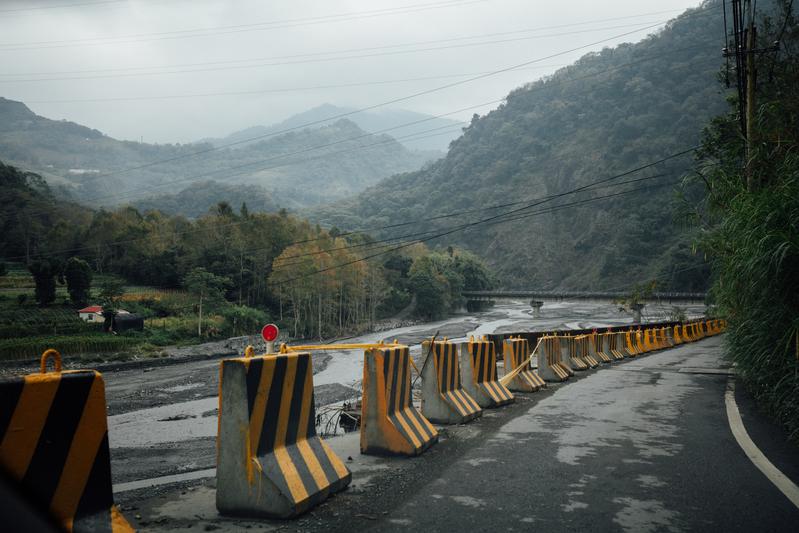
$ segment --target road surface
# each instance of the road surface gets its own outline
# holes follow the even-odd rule
[[[359,455],[357,433],[327,440],[353,471],[353,485],[301,518],[286,522],[219,517],[214,506],[214,437],[184,434],[201,426],[203,417],[163,422],[181,427],[154,445],[148,435],[136,446],[119,442],[112,450],[115,472],[116,499],[134,525],[144,531],[253,530],[310,531],[394,530],[545,531],[795,531],[799,510],[753,463],[735,440],[728,421],[725,395],[736,380],[723,356],[723,336],[606,366],[538,393],[517,396],[517,404],[489,412],[471,424],[441,428],[442,441],[417,459],[379,458]],[[754,406],[739,384],[734,395],[747,432],[773,465],[795,482],[799,480],[799,452]],[[453,337],[481,328],[513,328],[531,320],[520,306],[511,306],[488,315],[457,318],[431,327],[448,329]],[[148,413],[156,407],[123,412],[110,418],[112,432],[126,426],[121,416]],[[110,377],[110,391],[137,390],[130,380]],[[592,319],[570,310],[564,320],[585,324]],[[190,374],[215,371],[216,365],[201,361]],[[178,376],[150,381],[162,388]],[[594,322],[612,320],[594,308]],[[182,408],[208,398],[175,402]],[[405,335],[429,334],[421,326]],[[158,476],[178,474],[161,485]],[[141,426],[143,418],[134,416],[128,423]],[[204,416],[216,426],[215,414]],[[189,388],[170,393],[181,397]]]

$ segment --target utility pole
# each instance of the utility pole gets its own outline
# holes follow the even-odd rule
[[[756,177],[754,170],[754,160],[755,156],[753,148],[757,140],[755,113],[757,109],[756,94],[757,81],[756,54],[776,51],[778,45],[757,50],[757,29],[755,23],[755,15],[752,0],[731,0],[733,49],[729,50],[727,23],[727,0],[723,0],[725,31],[725,43],[724,54],[726,58],[735,57],[736,85],[738,95],[739,117],[745,152],[744,172],[747,190],[752,191],[757,188]]]
[[[747,29],[746,58],[745,64],[746,68],[746,131],[745,135],[746,143],[746,165],[747,189],[751,192],[756,188],[755,177],[755,173],[752,168],[754,156],[752,148],[756,141],[755,136],[755,132],[756,88],[756,66],[755,62],[756,30],[751,10],[751,1],[749,2],[749,28]]]

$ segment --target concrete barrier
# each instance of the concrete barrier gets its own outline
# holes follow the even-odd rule
[[[681,337],[683,342],[685,343],[692,342],[689,331],[689,325],[686,323],[681,326]]]
[[[565,381],[575,373],[572,370],[564,365],[561,361],[561,353],[558,337],[547,335],[541,338],[541,344],[537,355],[538,373],[540,377],[549,382],[560,382]]]
[[[644,328],[642,332],[643,338],[643,351],[647,353],[655,350],[655,347],[653,343],[652,334],[652,328]]]
[[[429,421],[440,424],[458,424],[467,422],[482,415],[482,410],[476,401],[466,391],[462,386],[459,365],[457,344],[450,342],[435,342],[425,341],[422,345],[422,353],[428,353],[433,360],[433,364],[427,361],[422,370],[422,392],[421,409],[422,413]]]
[[[683,341],[680,335],[680,331],[681,327],[678,325],[674,325],[672,329],[672,337],[674,345],[679,345],[683,343]]]
[[[605,353],[599,344],[601,340],[597,332],[594,332],[588,335],[588,352],[591,357],[603,363],[611,363],[612,359],[609,355]]]
[[[598,334],[598,346],[600,351],[614,360],[623,360],[625,356],[618,352],[615,346],[615,340],[616,334],[609,327],[606,332]]]
[[[609,333],[609,336],[611,344],[611,353],[618,359],[623,359],[631,356],[626,347],[625,338],[625,333],[622,331],[618,331]]]
[[[504,339],[503,346],[503,353],[504,367],[505,375],[523,365],[530,355],[529,343],[526,339],[518,338]],[[507,385],[507,388],[515,392],[536,392],[545,385],[545,381],[534,372],[529,362],[523,368]]]
[[[133,532],[132,528],[115,506],[112,492],[110,457],[108,441],[104,381],[101,374],[93,370],[61,371],[60,354],[54,350],[46,350],[41,359],[41,373],[3,379],[0,383],[0,464],[10,479],[43,516],[49,516],[66,531],[82,532],[86,531]],[[56,371],[46,372],[47,358],[54,358]]]
[[[635,344],[639,354],[644,354],[648,352],[643,341],[644,339],[642,330],[639,326],[635,332]]]
[[[299,515],[325,500],[329,495],[346,487],[351,482],[351,474],[341,460],[316,433],[311,354],[306,352],[225,359],[220,364],[219,420],[216,501],[217,508],[222,514],[287,518]]]
[[[667,348],[671,348],[675,346],[674,340],[672,336],[672,329],[668,327],[662,327],[661,332],[664,344]]]
[[[426,418],[412,405],[411,397],[410,354],[407,346],[392,345],[370,349],[365,352],[364,365],[361,431],[361,452],[366,454],[414,456],[420,454],[438,441],[438,432]]]
[[[578,357],[574,339],[574,336],[559,336],[561,355],[561,360],[565,362],[572,371],[584,371],[589,369],[589,366],[587,362]]]
[[[463,386],[468,394],[477,401],[478,405],[483,408],[494,408],[509,404],[516,400],[510,390],[499,382],[497,376],[497,361],[494,343],[484,338],[479,340],[472,339],[468,342],[461,343],[459,347],[460,368]]]
[[[632,357],[637,357],[642,353],[639,349],[637,341],[637,336],[636,332],[631,328],[625,332],[625,342],[628,354]]]
[[[575,352],[577,358],[583,361],[591,368],[595,368],[600,365],[599,361],[589,354],[589,335],[584,334],[582,335],[576,335],[574,338],[573,344]]]

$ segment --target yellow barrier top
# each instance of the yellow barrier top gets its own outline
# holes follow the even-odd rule
[[[55,372],[62,372],[62,362],[60,353],[54,349],[48,349],[41,355],[40,368],[42,374],[47,373],[46,367],[48,358],[52,357],[54,361]]]
[[[297,351],[326,351],[347,350],[366,349],[364,350],[379,348],[400,346],[398,340],[395,340],[392,344],[388,344],[383,341],[376,343],[350,343],[318,345],[301,345],[289,346],[284,343],[280,346],[279,353],[287,353]]]

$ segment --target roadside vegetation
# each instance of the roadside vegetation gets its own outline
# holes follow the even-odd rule
[[[257,333],[264,322],[275,321],[294,337],[326,338],[367,331],[378,321],[404,310],[422,318],[439,318],[462,304],[461,290],[489,288],[494,279],[477,256],[450,248],[439,253],[417,243],[395,251],[362,233],[341,234],[335,228],[328,231],[287,213],[251,213],[245,203],[236,211],[224,201],[196,220],[128,207],[107,211],[58,201],[41,177],[0,163],[0,359],[29,357],[41,352],[40,347],[54,347],[66,353],[133,351],[158,355],[158,347]],[[122,309],[144,318],[144,330],[108,334],[109,321]],[[104,321],[90,325],[79,319],[77,310],[87,305],[102,305]]]
[[[718,309],[729,321],[727,340],[729,356],[747,386],[765,410],[786,426],[793,440],[799,442],[799,122],[799,30],[795,14],[788,12],[789,2],[784,2],[781,16],[757,22],[761,30],[758,48],[767,49],[780,36],[783,20],[785,29],[780,40],[780,52],[757,55],[758,80],[753,128],[748,151],[741,134],[737,97],[730,98],[730,111],[714,120],[706,130],[698,173],[707,190],[705,203],[696,211],[701,234],[699,244],[711,257],[715,279],[711,292]]]

